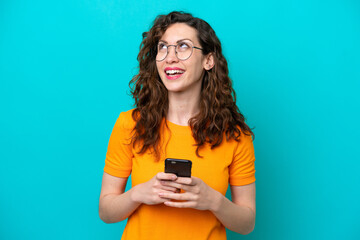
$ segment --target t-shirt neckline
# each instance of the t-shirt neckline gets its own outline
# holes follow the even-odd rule
[[[180,125],[172,122],[166,119],[166,121],[167,125],[171,128],[177,128],[186,129],[190,129],[190,126],[188,125],[184,126],[186,125]]]

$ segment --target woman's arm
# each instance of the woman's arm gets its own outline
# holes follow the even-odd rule
[[[224,196],[220,194],[218,202],[215,201],[214,208],[212,211],[215,216],[220,220],[224,226],[233,231],[243,234],[248,234],[252,232],[254,228],[255,224],[256,208],[255,198],[256,192],[255,187],[255,183],[243,186],[231,186],[232,202]]]
[[[115,177],[104,172],[102,182],[99,204],[99,215],[102,220],[107,223],[113,223],[121,221],[127,218],[140,204],[135,202],[131,200],[131,189],[124,194],[127,181],[127,178],[123,178]]]
[[[107,223],[115,223],[127,219],[142,203],[152,205],[162,203],[169,200],[168,199],[160,198],[158,194],[159,192],[172,193],[178,190],[173,187],[161,186],[160,181],[176,180],[176,176],[172,174],[159,173],[147,182],[137,185],[125,193],[127,178],[123,178],[115,177],[104,172],[103,177],[101,190],[99,204],[99,215],[102,220]]]
[[[195,177],[189,178],[179,178],[175,181],[160,182],[164,185],[173,187],[185,190],[185,193],[164,193],[160,192],[159,196],[164,198],[176,200],[183,200],[186,202],[181,202],[165,201],[164,204],[168,206],[182,208],[193,208],[201,210],[210,210],[219,220],[224,226],[233,231],[243,234],[249,234],[254,229],[256,208],[255,201],[255,183],[243,186],[231,186],[232,196],[232,201],[228,200],[225,196],[210,187],[200,179]]]

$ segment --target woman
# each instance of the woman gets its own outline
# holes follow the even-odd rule
[[[253,230],[255,223],[255,160],[252,139],[253,134],[235,103],[235,95],[228,73],[227,63],[222,54],[221,45],[214,31],[205,21],[183,12],[173,12],[167,15],[158,16],[149,32],[143,34],[143,39],[138,57],[139,63],[139,72],[131,81],[136,108],[120,114],[110,138],[106,159],[100,197],[99,212],[101,219],[108,223],[118,222],[129,218],[122,239],[221,239],[226,239],[225,227],[240,234],[248,234]],[[164,172],[164,159],[169,157],[192,160],[192,178],[180,177]],[[131,172],[132,188],[125,193],[126,181]],[[224,196],[230,182],[232,202]]]

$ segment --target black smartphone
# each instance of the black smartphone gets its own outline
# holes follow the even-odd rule
[[[175,174],[179,177],[191,177],[191,173],[192,163],[190,160],[180,159],[168,158],[166,159],[165,160],[165,173],[171,173]]]

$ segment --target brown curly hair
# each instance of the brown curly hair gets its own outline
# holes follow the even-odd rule
[[[208,23],[201,19],[194,17],[188,13],[174,11],[166,15],[159,15],[155,20],[153,25],[149,31],[143,33],[143,39],[140,46],[140,51],[137,58],[139,62],[139,73],[133,77],[129,84],[131,88],[131,93],[135,101],[135,108],[132,114],[133,119],[136,123],[134,129],[134,135],[132,139],[133,144],[141,143],[139,153],[143,153],[148,150],[153,150],[157,157],[159,152],[160,132],[160,128],[164,119],[166,119],[168,108],[168,94],[166,89],[159,76],[156,65],[157,46],[158,42],[169,26],[175,23],[184,23],[196,29],[198,34],[198,38],[204,55],[213,53],[215,65],[211,70],[205,71],[202,81],[202,87],[200,101],[200,112],[189,120],[189,126],[191,127],[193,136],[196,142],[196,153],[200,158],[199,150],[205,143],[209,143],[212,149],[220,145],[224,137],[228,140],[233,139],[239,142],[241,133],[254,136],[253,132],[245,122],[245,118],[239,110],[236,104],[236,97],[231,80],[228,75],[228,69],[227,62],[222,53],[221,44],[214,31]]]

